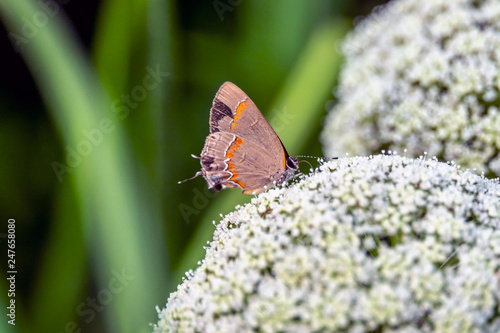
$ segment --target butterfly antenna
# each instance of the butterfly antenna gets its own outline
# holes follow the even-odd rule
[[[313,158],[328,159],[338,159],[338,157],[319,157],[315,156],[301,155],[296,155],[295,157]]]

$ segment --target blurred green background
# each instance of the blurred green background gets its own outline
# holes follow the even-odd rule
[[[341,63],[338,44],[360,16],[366,15],[382,1],[214,0],[203,1],[129,0],[78,1],[72,0],[0,0],[2,67],[0,75],[0,198],[1,226],[0,231],[0,305],[5,309],[10,299],[7,295],[7,219],[16,219],[16,326],[8,325],[5,314],[0,323],[0,332],[148,332],[157,320],[156,305],[162,308],[188,269],[195,268],[214,229],[213,221],[251,199],[239,190],[228,190],[215,194],[208,191],[202,178],[178,185],[177,181],[190,177],[200,169],[199,162],[189,156],[201,152],[208,129],[209,109],[218,87],[225,81],[233,81],[249,95],[271,123],[291,154],[322,155],[318,135]]]

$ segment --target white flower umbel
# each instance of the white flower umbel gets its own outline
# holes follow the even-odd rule
[[[213,240],[207,248],[205,258],[196,270],[186,273],[187,277],[170,296],[166,307],[159,312],[159,320],[154,328],[155,332],[442,332],[500,332],[500,185],[498,180],[490,180],[433,159],[413,159],[397,156],[380,155],[373,157],[343,158],[325,163],[314,173],[287,188],[273,189],[256,197],[248,204],[225,216],[216,228]]]
[[[500,175],[500,0],[399,0],[380,7],[357,26],[344,43],[345,63],[336,93],[338,102],[329,113],[322,136],[325,156],[341,156],[346,152],[356,155],[366,155],[389,149],[401,152],[404,148],[408,148],[408,156],[417,157],[425,151],[441,160],[454,161],[466,168],[475,168],[491,179]]]

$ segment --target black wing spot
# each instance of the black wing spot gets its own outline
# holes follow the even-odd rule
[[[218,99],[216,99],[218,98],[214,99],[213,105],[211,110],[210,123],[210,129],[211,133],[219,132],[218,125],[219,120],[227,116],[231,118],[231,119],[235,119],[230,108],[225,104]]]

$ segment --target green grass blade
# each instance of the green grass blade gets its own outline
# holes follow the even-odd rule
[[[76,198],[70,183],[66,182],[62,184],[58,195],[55,214],[50,237],[47,242],[47,247],[41,262],[38,276],[32,296],[33,302],[31,306],[31,322],[33,330],[43,332],[60,331],[77,320],[77,307],[85,298],[84,294],[86,283],[84,279],[87,275],[87,261],[85,255],[85,245],[81,230],[81,220],[73,213],[78,210]]]
[[[107,302],[102,312],[96,314],[105,316],[109,331],[124,332],[149,332],[148,322],[155,322],[154,306],[161,301],[158,292],[166,279],[165,264],[160,251],[156,251],[161,234],[150,221],[156,216],[151,211],[149,193],[136,183],[137,176],[133,169],[133,162],[120,120],[111,111],[111,103],[104,90],[100,81],[81,48],[77,43],[61,12],[49,20],[46,25],[38,29],[37,34],[21,47],[21,52],[32,72],[39,89],[61,132],[65,145],[76,149],[89,140],[82,132],[100,129],[103,138],[88,150],[88,154],[75,164],[71,174],[66,174],[63,181],[74,181],[74,190],[79,199],[80,211],[82,215],[87,247],[90,251],[100,292],[112,294],[112,300]],[[0,4],[1,14],[8,30],[22,35],[23,18],[32,16],[40,10],[37,2],[25,0],[2,0]],[[116,278],[123,272],[128,275],[130,279]]]

